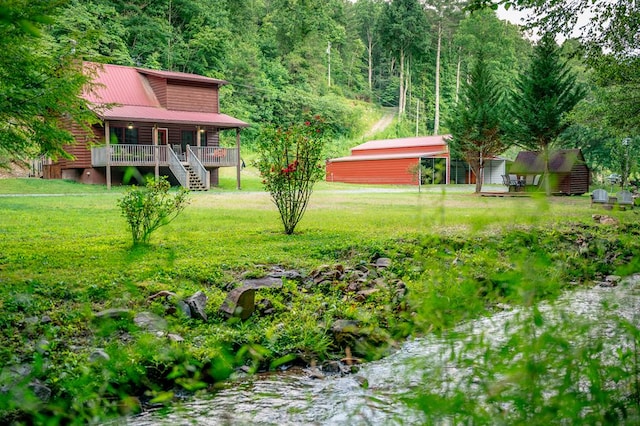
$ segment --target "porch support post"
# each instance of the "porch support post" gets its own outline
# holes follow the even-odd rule
[[[242,162],[240,154],[240,128],[236,128],[236,141],[237,161],[236,168],[237,186],[237,190],[241,190],[241,164]]]
[[[110,137],[110,128],[109,121],[105,119],[104,129],[105,127],[105,133],[106,155],[106,179],[107,189],[110,190],[111,188],[111,160]]]
[[[152,137],[154,148],[155,171],[155,180],[158,181],[159,179],[159,157],[158,134],[158,125],[154,124],[152,132]]]
[[[196,146],[199,147],[201,146],[201,139],[202,135],[201,132],[202,128],[199,126],[197,126],[196,137]]]
[[[449,185],[450,183],[450,175],[451,167],[450,160],[450,156],[449,154],[446,158],[446,184]]]

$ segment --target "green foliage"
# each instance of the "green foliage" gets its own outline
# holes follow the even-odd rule
[[[568,424],[624,424],[636,422],[640,411],[638,380],[640,368],[637,352],[640,343],[638,329],[624,318],[603,316],[594,321],[560,307],[549,309],[534,305],[516,314],[504,327],[505,336],[498,337],[483,330],[462,329],[445,337],[445,353],[439,354],[444,362],[430,367],[422,378],[421,389],[405,396],[409,404],[423,411],[429,424],[452,418],[463,424],[540,424],[561,422]],[[606,323],[606,337],[600,327]],[[600,308],[606,312],[606,304]]]
[[[449,126],[452,135],[449,141],[450,149],[454,155],[465,160],[470,166],[476,176],[476,193],[481,192],[483,178],[484,164],[487,158],[492,158],[501,153],[505,148],[502,138],[500,119],[504,109],[502,105],[502,90],[492,79],[483,52],[479,53],[469,80],[465,85],[454,118],[450,121]]]
[[[284,130],[280,128],[268,128],[264,130],[258,143],[260,155],[257,164],[266,189],[271,195],[273,201],[277,206],[286,234],[292,234],[305,211],[315,183],[324,177],[321,161],[324,144],[324,122],[318,115],[302,124],[293,125]]]
[[[561,57],[559,48],[551,34],[545,34],[535,47],[530,67],[522,72],[509,102],[509,124],[506,129],[509,138],[515,144],[529,150],[542,152],[545,163],[545,176],[549,173],[550,147],[569,126],[568,115],[571,111],[585,95],[585,88],[576,82],[576,76]],[[544,179],[546,194],[550,195],[550,179]]]
[[[134,246],[140,244],[148,244],[151,234],[160,227],[168,224],[178,216],[186,207],[188,203],[188,190],[182,187],[178,189],[178,193],[173,196],[169,194],[170,184],[164,176],[159,179],[148,178],[145,187],[141,188],[134,186],[118,201],[122,216],[126,219],[131,232]]]
[[[67,155],[62,148],[65,143],[70,143],[74,140],[68,129],[73,124],[86,131],[90,131],[90,125],[97,120],[79,95],[88,79],[77,65],[77,58],[73,45],[67,42],[57,42],[43,31],[44,25],[52,22],[51,16],[59,12],[58,2],[13,0],[2,4],[3,18],[0,22],[0,49],[3,53],[0,64],[0,156],[31,158],[41,155],[55,157]]]

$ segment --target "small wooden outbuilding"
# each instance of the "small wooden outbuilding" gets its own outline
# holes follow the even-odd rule
[[[581,195],[588,192],[591,179],[590,170],[586,164],[584,157],[580,149],[557,150],[550,154],[549,165],[549,174],[548,179],[550,179],[552,193],[556,194],[571,195]],[[509,169],[509,174],[515,174],[529,181],[536,175],[543,175],[545,172],[545,165],[542,153],[535,151],[521,151],[517,156],[514,162]],[[543,182],[539,185],[544,186]]]
[[[450,177],[450,162],[449,151],[446,141],[447,135],[416,137],[369,141],[351,149],[351,156],[329,159],[326,164],[326,180],[330,182],[338,182],[368,184],[401,184],[418,185],[418,170],[420,164],[429,171],[429,176],[422,176],[422,182],[448,184]]]

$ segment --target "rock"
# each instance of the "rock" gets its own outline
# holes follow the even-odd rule
[[[618,283],[621,279],[621,277],[616,275],[609,275],[605,277],[605,282]]]
[[[44,338],[39,340],[36,344],[36,351],[41,354],[47,354],[49,350],[50,346],[50,342]]]
[[[264,288],[282,288],[282,278],[266,277],[265,278],[245,280],[242,286],[231,291],[219,309],[219,311],[229,317],[238,317],[245,320],[251,316],[255,310],[255,291]]]
[[[380,291],[380,289],[378,288],[370,288],[372,289],[367,289],[359,291],[356,296],[358,300],[364,301],[365,300],[371,295],[375,293]]]
[[[207,316],[205,311],[207,299],[207,297],[202,291],[198,291],[197,293],[185,300],[186,303],[190,309],[191,316],[194,318],[199,318],[207,322]]]
[[[176,306],[186,317],[191,318],[192,318],[192,314],[190,306],[184,301],[182,300],[177,300],[176,302]]]
[[[354,376],[354,380],[364,389],[368,389],[369,388],[369,384],[368,379],[364,378],[366,377],[358,376]]]
[[[47,324],[52,322],[52,320],[50,316],[48,315],[43,315],[40,320],[41,323],[43,324]]]
[[[89,358],[89,362],[94,363],[101,361],[108,361],[110,360],[110,356],[102,349],[96,349],[90,354]]]
[[[350,367],[346,366],[346,365],[339,361],[327,361],[322,366],[322,371],[329,374],[335,374],[344,375],[350,373],[351,371]]]
[[[359,321],[351,320],[339,319],[334,322],[331,327],[331,331],[335,334],[357,334],[359,330]]]
[[[45,403],[49,401],[52,393],[51,389],[46,386],[36,379],[29,384],[29,388],[33,391],[36,397],[41,401]]]
[[[387,268],[392,265],[390,264],[392,263],[391,259],[387,258],[378,258],[375,263],[375,266],[378,268]]]
[[[132,317],[132,313],[129,309],[116,308],[112,308],[99,312],[95,314],[95,318],[102,319],[102,318],[119,319],[128,319]]]
[[[619,224],[619,220],[610,216],[604,215],[595,214],[591,217],[597,222],[607,225],[617,225]]]
[[[167,338],[171,341],[175,342],[180,343],[184,341],[184,339],[182,336],[175,334],[169,333],[168,335],[167,333]]]
[[[259,313],[267,315],[274,314],[275,310],[273,303],[268,299],[261,299],[256,305],[256,309]]]
[[[325,375],[318,368],[314,366],[313,366],[309,368],[305,370],[305,371],[310,378],[315,379],[324,379]]]
[[[139,327],[148,331],[152,331],[157,332],[165,330],[168,326],[167,321],[157,315],[150,312],[139,312],[134,318],[134,323]]]

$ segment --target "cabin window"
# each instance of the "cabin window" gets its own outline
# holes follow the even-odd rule
[[[110,143],[115,144],[138,144],[138,128],[133,128],[131,129],[123,127],[110,127]]]

